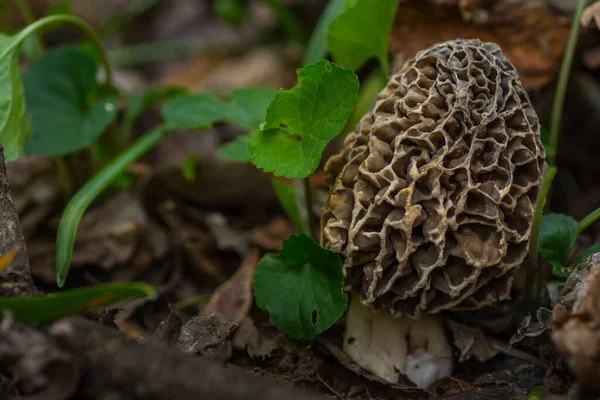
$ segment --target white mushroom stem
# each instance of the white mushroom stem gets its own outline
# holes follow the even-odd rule
[[[350,356],[361,366],[389,382],[398,383],[402,374],[421,388],[425,388],[438,379],[451,375],[453,366],[452,357],[452,350],[445,334],[441,320],[438,316],[426,316],[419,319],[411,319],[406,317],[394,318],[385,310],[376,312],[371,308],[360,303],[358,297],[354,295],[351,300],[347,317],[347,328],[344,340],[344,350]]]

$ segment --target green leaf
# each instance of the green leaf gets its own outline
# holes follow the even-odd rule
[[[325,146],[342,131],[351,113],[356,100],[359,87],[358,77],[351,71],[324,60],[298,70],[298,84],[292,89],[279,91],[267,110],[266,121],[260,130],[253,131],[248,140],[248,149],[254,165],[267,172],[272,172],[277,176],[284,176],[290,178],[304,178],[316,170]]]
[[[331,22],[337,18],[346,8],[346,0],[330,0],[323,12],[312,34],[304,54],[302,66],[305,66],[316,62],[326,57],[327,52],[327,32]]]
[[[344,130],[345,134],[355,130],[358,124],[365,114],[373,108],[377,99],[377,96],[383,88],[384,84],[382,80],[382,74],[380,69],[376,69],[363,80],[358,95],[357,100],[350,118],[349,119]]]
[[[329,48],[336,63],[355,70],[359,69],[364,63],[372,57],[377,57],[384,71],[388,71],[388,39],[390,35],[397,9],[399,0],[358,0],[353,6],[349,8],[330,24],[327,37]]]
[[[570,271],[571,271],[587,258],[599,252],[600,252],[600,243],[595,243],[587,249],[580,254],[570,265]]]
[[[13,37],[0,34],[0,71],[2,71],[0,78],[0,143],[4,148],[4,155],[7,162],[13,161],[23,154],[24,146],[30,134],[30,130],[27,118],[25,112],[25,102],[23,92],[23,88],[19,71],[19,51],[20,47],[18,35]]]
[[[299,207],[299,203],[297,194],[293,187],[286,184],[276,179],[272,179],[271,182],[274,190],[282,207],[294,225],[297,231],[306,234],[310,237],[310,232],[307,221],[308,217],[305,212],[305,208]]]
[[[213,0],[213,8],[214,12],[219,18],[232,25],[237,26],[241,24],[245,20],[248,15],[248,4],[247,0]]]
[[[544,127],[540,126],[540,137],[546,153],[546,157],[552,157],[556,155],[556,153],[555,149],[551,147],[550,140],[550,134]]]
[[[140,283],[112,283],[100,285],[31,297],[6,297],[0,298],[0,310],[9,309],[16,320],[30,324],[45,324],[70,315],[79,314],[92,310],[102,308],[123,301],[139,297],[145,297],[156,298],[157,294],[151,286]]]
[[[577,221],[570,217],[562,214],[547,214],[542,216],[540,224],[538,243],[539,251],[545,259],[553,265],[555,272],[558,276],[563,275],[564,271],[563,267],[576,240],[578,233],[578,226]]]
[[[113,159],[100,171],[85,183],[69,201],[63,212],[58,226],[56,246],[56,264],[57,284],[60,288],[64,285],[69,269],[78,225],[85,211],[94,200],[118,177],[122,174],[127,167],[153,147],[168,134],[169,130],[159,125],[139,138]]]
[[[342,316],[347,307],[348,299],[342,289],[343,277],[341,260],[338,254],[322,248],[307,235],[292,235],[285,241],[279,254],[268,253],[259,261],[254,278],[253,287],[258,307],[269,312],[271,323],[284,333],[297,340],[308,340],[329,328],[336,320]]]
[[[198,158],[198,154],[191,154],[186,158],[184,162],[181,166],[181,171],[182,175],[186,181],[190,182],[194,182],[196,178],[196,169]]]
[[[62,14],[72,14],[72,5],[70,0],[54,2],[47,7],[44,13],[45,16],[57,15]]]
[[[132,126],[135,121],[141,114],[146,109],[157,103],[171,99],[184,94],[186,90],[176,87],[167,87],[156,90],[151,90],[146,92],[134,94],[127,99],[127,108],[123,119],[123,123],[127,130]]]
[[[240,162],[242,163],[251,161],[251,157],[248,151],[248,147],[247,143],[248,139],[248,135],[238,135],[233,141],[223,145],[219,147],[218,152],[226,159],[233,162]]]
[[[118,115],[117,99],[112,97],[95,98],[101,89],[96,80],[98,66],[93,56],[83,50],[70,46],[63,46],[47,51],[36,64],[29,68],[23,78],[28,113],[31,118],[32,134],[25,146],[25,152],[32,155],[55,156],[65,155],[90,146],[107,128]]]
[[[531,390],[528,394],[526,400],[540,400],[544,398],[544,387],[542,386],[538,386],[531,389]]]
[[[232,91],[224,100],[219,99],[215,94],[206,92],[179,96],[166,103],[163,108],[162,113],[167,125],[175,129],[205,129],[217,122],[222,121],[237,125],[249,130],[258,128],[264,120],[267,107],[274,97],[277,90],[273,88],[262,87],[245,88]]]

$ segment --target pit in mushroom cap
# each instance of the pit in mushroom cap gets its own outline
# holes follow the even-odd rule
[[[343,255],[346,289],[358,291],[362,303],[386,309],[394,316],[417,317],[447,309],[474,309],[508,298],[515,271],[522,263],[527,252],[536,194],[546,168],[544,150],[540,140],[538,118],[512,64],[506,59],[498,45],[477,40],[455,40],[438,44],[419,53],[394,75],[379,96],[374,110],[361,119],[356,131],[346,138],[343,151],[329,160],[325,168],[335,179],[322,217],[323,245]]]

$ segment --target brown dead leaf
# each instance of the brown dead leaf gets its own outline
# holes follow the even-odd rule
[[[241,322],[238,330],[235,335],[233,341],[233,345],[237,348],[245,350],[250,357],[263,359],[275,356],[279,354],[291,354],[299,351],[298,345],[290,338],[277,330],[266,328],[261,328],[257,326],[250,316]]]
[[[516,345],[536,348],[547,341],[550,334],[552,313],[550,310],[542,307],[537,311],[535,319],[528,315],[523,320],[517,331],[511,338],[509,343],[511,347]]]
[[[436,43],[459,38],[474,38],[498,43],[506,56],[516,67],[524,87],[528,90],[540,88],[553,80],[558,70],[569,35],[569,26],[544,5],[525,5],[519,2],[492,2],[488,9],[489,21],[484,25],[476,25],[464,21],[460,11],[454,6],[433,5],[419,0],[403,1],[399,8],[389,44],[392,53],[403,53],[408,57],[414,56],[417,52],[427,48]]]
[[[251,239],[252,243],[268,251],[274,252],[279,250],[282,246],[284,240],[294,233],[294,229],[289,220],[282,218],[276,218],[267,224],[267,225],[255,227],[251,233]]]
[[[259,249],[252,249],[246,257],[235,274],[224,283],[216,289],[207,305],[201,310],[201,315],[205,316],[213,314],[226,321],[237,324],[241,323],[247,315],[253,303],[252,284],[255,269],[260,257]]]
[[[446,323],[450,329],[452,334],[454,345],[459,349],[458,360],[460,362],[464,362],[474,356],[479,362],[484,362],[498,354],[498,351],[491,346],[481,328],[477,327],[472,327],[447,319]]]
[[[69,351],[68,347],[73,345],[68,339],[56,336],[56,340],[52,340],[43,333],[27,326],[16,323],[9,313],[5,313],[0,324],[0,357],[3,361],[3,368],[10,371],[15,382],[19,386],[21,396],[17,397],[33,400],[49,399],[64,400],[72,398],[78,384],[80,376],[79,363]]]
[[[592,22],[593,21],[597,28],[600,29],[600,2],[595,2],[586,8],[583,13],[581,17],[581,21],[582,25],[589,28]]]
[[[293,66],[286,62],[280,53],[270,48],[254,48],[245,54],[238,56],[230,56],[223,54],[203,55],[190,61],[184,66],[176,70],[164,79],[164,84],[168,86],[177,86],[185,88],[191,91],[203,91],[207,90],[226,91],[241,87],[254,86],[290,87],[295,81],[295,71]]]
[[[565,358],[577,377],[579,383],[585,387],[600,390],[600,254],[597,253],[580,264],[566,282],[564,298],[560,300],[555,307],[553,317],[554,330],[552,338],[558,349]]]
[[[219,261],[211,257],[215,246],[214,241],[209,233],[189,221],[184,219],[176,212],[174,203],[170,202],[165,202],[159,208],[159,212],[169,227],[172,233],[175,237],[175,241],[189,260],[194,272],[198,272],[199,278],[204,278],[208,277],[218,284],[225,282],[228,278],[228,274]]]
[[[167,251],[168,239],[164,231],[149,219],[139,196],[131,192],[124,192],[109,199],[102,205],[86,213],[78,229],[71,263],[72,267],[81,267],[87,265],[95,265],[107,270],[112,270],[119,266],[126,266],[148,267],[154,259],[158,259],[164,256]],[[32,275],[50,282],[55,281],[54,270],[54,237],[50,240],[35,240],[28,244],[28,251],[30,256]],[[130,263],[138,251],[138,256],[141,249],[146,249],[150,256],[143,265]]]

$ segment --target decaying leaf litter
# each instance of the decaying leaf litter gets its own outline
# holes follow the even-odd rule
[[[0,347],[3,361],[0,389],[5,397],[44,395],[53,398],[97,398],[111,394],[135,398],[160,398],[175,393],[184,398],[202,394],[216,398],[268,398],[322,396],[336,398],[525,398],[540,393],[557,396],[594,396],[597,369],[598,326],[595,316],[596,258],[590,258],[564,281],[583,253],[598,241],[594,223],[579,231],[576,224],[599,205],[595,149],[597,73],[593,55],[598,46],[593,7],[583,16],[590,28],[581,32],[562,117],[562,137],[557,150],[558,170],[548,203],[551,211],[575,218],[567,243],[558,232],[542,228],[541,261],[552,265],[557,276],[543,283],[539,305],[523,315],[523,282],[514,284],[510,299],[472,312],[444,311],[444,334],[452,345],[453,375],[418,390],[409,379],[391,383],[362,367],[344,352],[345,317],[310,341],[311,333],[302,334],[301,317],[286,326],[255,306],[252,278],[262,256],[271,252],[274,283],[285,281],[277,264],[316,263],[285,256],[285,240],[295,233],[319,234],[318,221],[328,196],[330,181],[320,166],[341,147],[341,135],[322,151],[317,147],[301,169],[286,171],[278,160],[254,164],[288,178],[273,178],[247,163],[233,163],[223,158],[224,145],[250,132],[249,155],[230,148],[239,160],[247,160],[268,148],[255,145],[283,131],[304,136],[307,125],[284,116],[289,111],[267,112],[266,125],[253,118],[248,106],[267,108],[277,88],[291,89],[297,84],[296,69],[302,66],[303,44],[263,2],[251,2],[243,23],[236,27],[208,3],[152,1],[142,13],[119,19],[117,0],[99,14],[96,2],[74,2],[72,11],[96,27],[109,48],[115,85],[126,95],[151,89],[152,93],[136,101],[153,106],[138,116],[114,116],[114,107],[103,108],[102,118],[114,119],[110,134],[98,139],[107,154],[81,152],[67,156],[68,167],[83,166],[71,176],[71,188],[62,180],[60,161],[29,155],[7,165],[12,201],[3,190],[1,263],[9,263],[1,285],[5,295],[56,291],[55,258],[56,229],[66,200],[112,156],[110,136],[127,142],[158,124],[162,116],[180,128],[160,141],[148,154],[129,166],[84,215],[79,226],[65,290],[114,282],[147,282],[155,290],[114,310],[97,311],[119,297],[113,286],[77,310],[91,320],[68,318],[41,328],[25,326],[6,313],[1,326]],[[408,1],[400,1],[387,44],[389,52],[367,45],[362,62],[344,61],[343,43],[331,51],[335,61],[356,71],[362,86],[378,63],[362,65],[369,58],[379,59],[380,69],[391,58],[391,73],[399,72],[407,59],[435,44],[459,38],[475,38],[498,43],[504,55],[513,64],[544,129],[552,124],[552,100],[577,1],[556,2]],[[304,192],[287,177],[314,172],[310,177],[311,223],[285,214],[272,187],[295,188],[301,198]],[[138,60],[125,52],[131,44],[161,40],[172,47],[185,35],[210,39],[184,41],[180,52],[160,57],[140,51]],[[307,33],[316,24],[324,5],[319,2],[282,2],[299,16]],[[114,105],[114,94],[98,86],[81,113],[93,112],[94,103]],[[48,47],[73,42],[72,32],[57,30],[44,39]],[[168,110],[159,104],[181,95],[181,89],[194,92],[217,91],[219,95],[182,95]],[[241,94],[250,87],[262,92],[264,107],[251,96],[249,104]],[[45,14],[47,3],[30,2],[37,17]],[[330,43],[344,42],[344,29],[332,32]],[[273,143],[281,148],[300,149],[293,140]],[[220,111],[203,117],[204,104],[214,104]],[[22,29],[18,15],[8,16],[6,23]],[[141,383],[119,381],[119,372],[131,375]],[[17,211],[25,241],[14,232]],[[160,361],[174,367],[156,375]],[[117,344],[109,351],[97,351],[112,339]],[[28,81],[42,83],[49,77],[31,75]],[[91,372],[102,384],[84,383]],[[322,64],[323,74],[334,73],[336,67]],[[297,205],[292,201],[283,207],[290,214]],[[44,98],[31,107],[44,111]],[[343,125],[331,128],[331,136],[339,133]],[[53,140],[42,149],[53,153]],[[31,137],[41,134],[34,122]],[[228,387],[233,380],[240,382],[239,389]],[[396,8],[396,1],[388,1],[388,11]],[[84,84],[72,92],[92,90]],[[266,308],[258,293],[258,306]],[[118,329],[126,335],[117,340]]]

